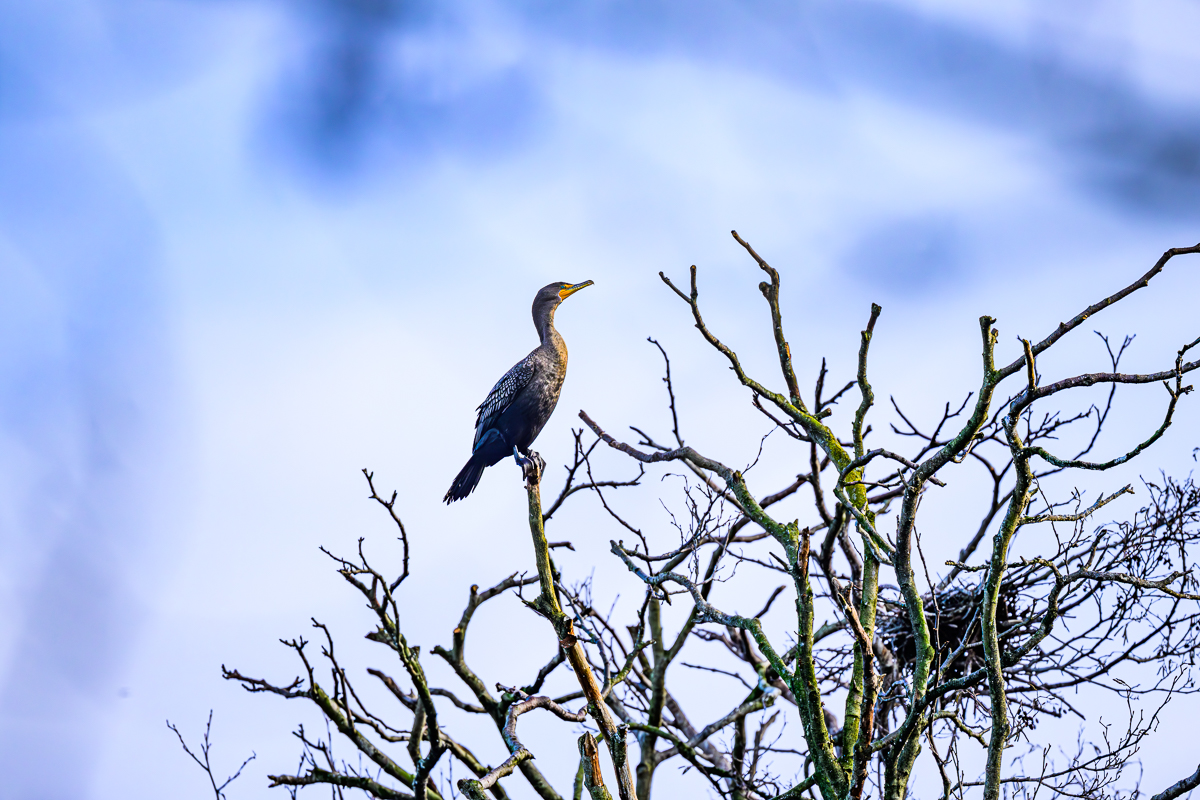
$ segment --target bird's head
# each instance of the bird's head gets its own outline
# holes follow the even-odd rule
[[[533,311],[535,320],[554,309],[564,300],[572,294],[586,287],[593,285],[593,281],[589,280],[581,283],[573,284],[562,282],[556,282],[543,287],[536,296],[533,305]]]

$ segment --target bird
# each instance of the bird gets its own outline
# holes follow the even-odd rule
[[[538,291],[532,305],[533,320],[541,343],[497,382],[478,409],[472,455],[454,480],[443,501],[447,504],[466,498],[477,486],[484,470],[511,455],[527,475],[530,468],[535,468],[539,476],[545,464],[539,455],[529,449],[555,409],[565,377],[568,356],[565,342],[554,326],[555,310],[566,298],[594,283],[589,280],[576,284],[558,282],[547,285]]]

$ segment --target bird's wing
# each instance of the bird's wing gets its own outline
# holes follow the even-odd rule
[[[476,432],[473,449],[477,449],[486,432],[490,429],[500,415],[508,408],[519,393],[532,379],[536,372],[536,364],[532,358],[527,357],[510,369],[495,385],[478,409]]]

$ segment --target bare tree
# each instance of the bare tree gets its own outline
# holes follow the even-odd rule
[[[875,402],[867,361],[880,307],[873,306],[861,338],[855,379],[830,394],[824,361],[809,399],[802,396],[783,322],[779,274],[734,232],[733,236],[760,267],[784,390],[777,392],[746,372],[738,355],[709,328],[701,313],[696,267],[685,289],[661,274],[665,286],[686,306],[702,338],[723,356],[770,428],[787,436],[803,471],[771,493],[750,485],[747,473],[684,444],[667,353],[663,355],[672,432],[664,442],[635,427],[633,444],[612,436],[584,411],[564,485],[544,512],[538,468],[527,466],[525,477],[536,576],[510,575],[484,591],[473,585],[449,644],[423,654],[402,635],[403,581],[409,576],[408,537],[393,496],[384,500],[365,469],[370,495],[396,522],[401,549],[398,571],[386,574],[370,564],[362,546],[352,559],[329,554],[341,574],[375,615],[368,636],[398,659],[402,680],[374,666],[366,670],[406,711],[402,718],[368,708],[327,627],[319,622],[319,657],[304,639],[288,640],[304,671],[291,683],[275,683],[228,668],[223,674],[250,690],[314,703],[332,728],[324,738],[299,729],[300,769],[271,776],[273,786],[354,788],[377,798],[508,797],[504,784],[522,779],[543,800],[561,798],[517,736],[521,716],[540,709],[581,732],[573,798],[650,798],[658,769],[669,762],[691,772],[710,794],[733,798],[904,798],[922,756],[936,765],[942,797],[1032,795],[1041,788],[1072,797],[1142,796],[1123,776],[1172,696],[1198,691],[1192,677],[1200,618],[1190,552],[1200,538],[1200,486],[1166,477],[1142,481],[1143,508],[1125,521],[1098,524],[1103,508],[1135,487],[1111,487],[1088,503],[1079,489],[1056,496],[1064,476],[1079,471],[1103,472],[1137,457],[1165,434],[1200,362],[1187,357],[1200,339],[1183,344],[1158,373],[1124,373],[1119,364],[1131,339],[1116,347],[1105,338],[1109,371],[1042,377],[1037,359],[1085,321],[1146,286],[1177,255],[1200,253],[1200,246],[1168,250],[1139,280],[1085,309],[1038,341],[1022,338],[1023,356],[998,368],[996,320],[982,316],[979,389],[960,403],[946,403],[933,427],[920,425],[893,400],[893,434],[910,445],[904,453],[867,445]],[[592,582],[569,583],[556,566],[545,526],[564,503],[592,495],[618,530],[608,567],[629,570],[644,586],[641,600],[624,620],[595,607]],[[492,686],[466,659],[465,644],[473,616],[483,603],[526,586],[538,592],[526,605],[553,627],[559,646],[523,687]],[[926,491],[952,492],[951,474],[981,470],[991,491],[964,532],[958,557],[939,567],[926,561],[918,519]],[[1163,416],[1138,444],[1102,461],[1103,435],[1119,384],[1162,384],[1168,396]],[[684,476],[671,531],[648,533],[613,507],[613,491],[642,491],[646,470],[679,469]],[[1036,740],[1038,723],[1074,713],[1078,689],[1112,694],[1127,710],[1125,722],[1084,738],[1072,750]],[[486,765],[438,720],[448,706],[490,719],[510,755],[499,766]],[[729,677],[728,711],[710,721],[694,724],[678,688],[699,670]],[[765,573],[783,581],[752,617],[722,611],[720,595],[741,581],[759,581]],[[597,479],[599,449],[637,466],[632,478]],[[579,688],[556,698],[541,693],[549,675],[567,662]],[[433,655],[450,667],[461,687],[431,686],[421,660]],[[803,494],[813,500],[805,524],[773,513],[777,503]],[[836,432],[827,422],[834,404],[848,395],[859,401],[847,429]],[[1096,385],[1108,388],[1106,401],[1068,412],[1063,400]],[[1200,785],[1200,769],[1154,796],[1176,798]],[[783,638],[762,624],[772,608],[790,608]],[[361,756],[357,766],[332,754],[333,730]],[[597,741],[601,739],[617,780],[605,787]],[[683,603],[687,618],[671,631],[665,610]],[[451,782],[438,766],[455,764],[474,776]],[[1179,776],[1153,776],[1159,786]],[[958,520],[970,514],[965,495]]]
[[[244,760],[238,769],[219,783],[211,761],[212,739],[211,741],[212,714],[210,710],[203,737],[200,747],[200,755],[196,754],[187,743],[182,734],[175,725],[168,720],[167,727],[176,735],[181,747],[187,756],[203,770],[209,780],[211,789],[214,793],[214,800],[226,800],[225,789],[240,776],[243,770],[257,756],[253,754]]]

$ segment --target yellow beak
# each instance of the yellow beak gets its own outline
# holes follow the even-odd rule
[[[589,280],[578,284],[570,285],[560,290],[559,295],[561,300],[564,300],[572,294],[586,287],[593,285],[593,281]]]

